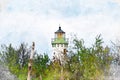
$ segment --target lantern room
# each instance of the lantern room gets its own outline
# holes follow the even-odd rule
[[[59,38],[65,38],[65,33],[62,29],[61,31],[61,27],[59,27],[59,28],[55,33],[55,38],[61,39]]]
[[[62,30],[60,26],[59,25],[59,29],[54,33],[55,35],[54,39],[53,37],[51,44],[52,42],[52,47],[59,46],[60,45],[66,47],[68,46],[68,40],[65,36],[65,32]]]

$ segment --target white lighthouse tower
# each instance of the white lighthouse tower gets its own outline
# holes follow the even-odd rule
[[[53,59],[56,60],[60,60],[61,63],[64,62],[64,56],[66,53],[66,52],[68,45],[68,40],[65,36],[65,32],[62,30],[60,26],[59,25],[59,29],[54,33],[55,35],[53,39],[52,40],[51,45],[52,43],[53,53]]]

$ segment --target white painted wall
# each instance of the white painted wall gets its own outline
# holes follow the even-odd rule
[[[63,56],[64,49],[68,49],[67,48],[64,44],[56,44],[56,46],[51,48],[53,48],[53,56],[57,59],[59,59],[62,63],[64,60],[64,54]],[[55,54],[54,55],[54,53],[55,53]]]

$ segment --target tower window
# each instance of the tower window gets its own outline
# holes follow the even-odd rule
[[[57,44],[57,47],[59,47],[59,44]]]
[[[61,47],[63,47],[63,44],[61,44]]]
[[[55,47],[57,45],[52,45],[52,47]]]
[[[68,45],[65,45],[65,47],[68,47]]]

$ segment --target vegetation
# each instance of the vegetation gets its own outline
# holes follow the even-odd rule
[[[103,41],[100,35],[95,38],[95,43],[90,47],[86,47],[84,44],[84,40],[80,40],[76,38],[73,41],[73,45],[74,43],[73,49],[70,50],[66,56],[65,54],[65,64],[63,65],[60,64],[59,60],[55,61],[54,62],[50,60],[48,55],[46,54],[42,54],[35,52],[34,58],[33,60],[32,77],[33,80],[40,80],[41,76],[43,80],[104,80],[104,75],[107,75],[109,71],[110,65],[113,60],[113,56],[111,55],[110,48],[107,46],[104,47],[103,45]],[[26,80],[27,76],[28,64],[29,56],[31,51],[27,44],[23,43],[17,48],[14,48],[11,43],[9,46],[3,45],[2,45],[0,53],[0,61],[6,65],[7,67],[8,65],[9,70],[18,77],[19,80]]]

